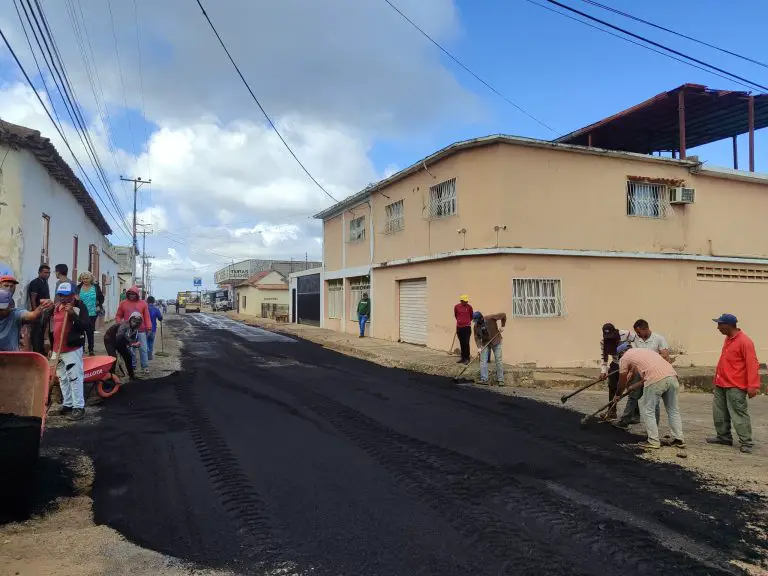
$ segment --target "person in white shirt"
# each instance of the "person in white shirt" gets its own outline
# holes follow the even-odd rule
[[[671,364],[669,349],[667,342],[663,335],[652,332],[647,321],[643,319],[639,319],[633,324],[634,336],[631,341],[631,345],[635,348],[648,349],[655,351]],[[631,391],[627,397],[627,402],[623,414],[615,423],[616,427],[626,428],[631,424],[639,423],[641,419],[640,414],[639,402],[642,397],[643,390],[641,386],[636,389]],[[656,417],[658,423],[660,415],[660,409],[657,404]]]

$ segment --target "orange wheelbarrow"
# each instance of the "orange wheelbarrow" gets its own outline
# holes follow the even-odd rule
[[[44,429],[49,383],[49,364],[45,356],[32,352],[0,352],[0,471],[0,516],[10,515],[15,516],[26,513],[30,498],[34,491],[41,436]]]
[[[109,356],[87,356],[83,359],[84,369],[84,384],[92,384],[85,395],[87,399],[90,395],[95,387],[100,398],[109,398],[118,392],[121,386],[121,381],[117,376],[111,372],[112,367],[116,361],[116,358]]]

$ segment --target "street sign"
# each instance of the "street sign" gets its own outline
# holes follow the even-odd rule
[[[202,286],[202,278],[200,277],[194,277],[193,279],[193,283],[195,287],[199,287]]]

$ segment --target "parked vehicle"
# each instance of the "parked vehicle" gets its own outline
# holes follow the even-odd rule
[[[213,311],[227,311],[232,310],[232,304],[227,300],[219,300],[213,303]]]

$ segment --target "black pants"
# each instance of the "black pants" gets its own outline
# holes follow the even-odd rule
[[[89,325],[85,327],[85,335],[86,333],[88,352],[90,353],[94,353],[94,334],[96,321],[98,317],[96,316],[89,316],[90,321]]]
[[[612,401],[616,395],[618,387],[619,377],[619,365],[616,361],[612,361],[609,366],[608,388],[609,392],[609,401]],[[615,408],[611,410],[615,414]]]
[[[35,352],[45,355],[45,348],[46,324],[41,318],[30,325],[30,341],[32,349]]]
[[[130,349],[127,344],[123,343],[120,345],[116,345],[115,341],[105,339],[104,343],[108,355],[117,358],[117,353],[121,356],[128,372],[129,378],[133,379],[135,378],[135,374],[133,366],[133,358]],[[113,364],[111,372],[114,373],[115,369],[115,365]]]
[[[462,360],[466,361],[470,361],[470,347],[471,327],[457,327],[456,332],[460,345],[461,352],[461,356]]]

